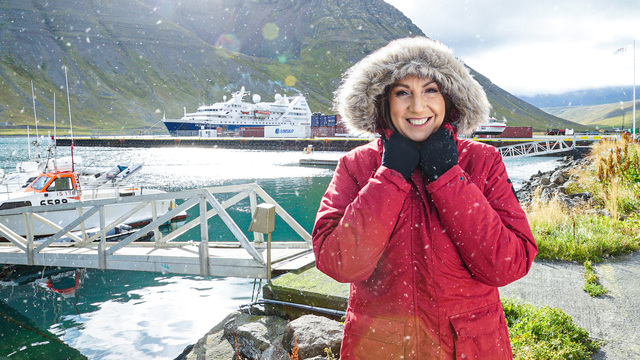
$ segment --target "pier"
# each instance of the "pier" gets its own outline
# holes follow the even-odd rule
[[[7,215],[24,214],[27,236],[20,235],[0,223],[0,235],[7,240],[0,243],[0,263],[22,265],[73,267],[156,272],[213,276],[270,279],[272,271],[277,273],[295,270],[314,262],[310,234],[299,224],[257,184],[216,187],[159,194],[117,198],[46,206],[31,206],[0,211],[0,217]],[[175,199],[179,205],[164,215],[152,218],[149,224],[118,241],[108,241],[105,234],[139,210],[157,200]],[[140,202],[139,206],[110,223],[105,223],[104,207],[115,202]],[[247,199],[252,216],[250,220],[251,227],[243,231],[227,209]],[[63,210],[78,210],[78,217],[64,228],[48,220],[47,213]],[[159,230],[173,217],[192,208],[197,208],[197,215],[182,225],[168,232]],[[209,219],[218,217],[225,226],[214,231],[229,233],[230,241],[209,241]],[[288,226],[296,234],[295,238],[271,242],[272,232],[277,234],[274,224],[276,214],[280,220],[279,224]],[[36,239],[29,230],[35,222],[44,223],[52,229],[53,236]],[[101,227],[97,233],[89,233],[82,225],[91,216],[101,216]],[[189,237],[186,231],[199,228],[198,238]],[[153,240],[144,240],[145,235],[153,233]],[[226,198],[221,201],[217,198],[221,196]]]
[[[74,137],[74,146],[95,147],[126,147],[141,148],[164,147],[199,147],[229,149],[264,150],[277,151],[302,151],[306,148],[312,147],[314,151],[329,151],[346,152],[370,142],[373,138],[314,138],[310,139],[296,138],[239,138],[235,137],[217,138],[185,137],[153,136],[106,136],[94,137]],[[608,138],[604,136],[598,136],[576,135],[572,137],[554,136],[548,136],[529,138],[469,138],[472,140],[482,142],[498,148],[504,157],[538,156],[564,153],[568,154],[572,152],[574,147],[580,147],[589,146],[592,142]],[[58,146],[71,146],[71,138],[61,137],[56,140]]]

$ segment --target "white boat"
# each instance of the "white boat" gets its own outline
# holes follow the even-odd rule
[[[304,126],[308,128],[310,134],[311,120],[311,113],[305,97],[301,94],[290,97],[276,94],[273,102],[261,102],[260,96],[256,94],[252,97],[253,103],[243,101],[243,97],[251,95],[243,86],[240,91],[233,93],[231,99],[221,102],[210,105],[201,105],[195,112],[189,113],[185,112],[183,117],[179,119],[169,119],[163,118],[162,121],[172,136],[186,135],[196,135],[198,131],[221,128],[227,131],[233,131],[243,128],[277,126]]]
[[[116,198],[164,193],[164,191],[133,186],[111,186],[116,182],[104,181],[101,186],[82,188],[79,173],[70,171],[56,171],[42,174],[26,188],[6,193],[0,193],[0,210],[13,209],[28,206],[43,206],[71,203],[80,203],[90,200]],[[68,210],[39,212],[38,214],[50,222],[63,228],[79,217],[79,210]],[[104,206],[105,223],[110,224],[140,204],[139,202],[127,202]],[[11,214],[9,215],[0,215],[0,224],[21,236],[26,236],[25,216],[21,214]],[[139,227],[153,220],[153,212],[152,205],[148,204],[126,220],[125,225]],[[33,221],[32,235],[36,237],[48,236],[57,232],[43,221]],[[171,200],[157,200],[155,204],[155,215],[160,216],[168,212],[175,207],[175,202]],[[94,214],[83,223],[84,228],[100,228],[100,218],[98,214]],[[129,176],[121,171],[118,173],[112,172],[104,179],[114,179]],[[187,215],[181,214],[176,220],[182,220]],[[80,226],[71,230],[82,230]],[[88,211],[88,207],[82,210]]]
[[[506,122],[501,122],[494,118],[488,118],[487,122],[483,123],[474,131],[473,136],[482,135],[499,135],[503,133],[506,128]]]
[[[56,159],[35,157],[28,160],[16,163],[16,170],[11,172],[6,173],[0,168],[0,193],[4,193],[18,191],[25,188],[37,178],[40,174],[56,169],[59,171],[69,171],[73,170],[71,157],[63,157]],[[77,157],[73,160],[77,166],[82,163],[82,158]]]

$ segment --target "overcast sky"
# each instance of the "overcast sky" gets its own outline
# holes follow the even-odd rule
[[[636,39],[636,49],[640,48],[640,0],[468,0],[385,0],[409,17],[425,34],[450,46],[465,63],[490,79],[494,83],[515,95],[555,94],[568,91],[607,86],[631,86],[633,82],[633,40]],[[636,84],[640,81],[639,60],[636,54]],[[628,51],[615,54],[616,50],[625,46]]]

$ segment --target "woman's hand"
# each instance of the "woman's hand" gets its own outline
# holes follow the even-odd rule
[[[430,181],[434,181],[451,168],[458,163],[458,155],[456,143],[451,132],[442,125],[438,130],[429,136],[426,140],[422,142],[420,149],[420,163],[422,172]]]
[[[415,143],[400,134],[396,132],[387,139],[383,136],[383,146],[382,165],[388,168],[400,172],[404,178],[408,181],[420,162],[420,154]]]

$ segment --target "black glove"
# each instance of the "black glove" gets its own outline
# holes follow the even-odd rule
[[[457,147],[452,135],[449,130],[442,126],[436,132],[431,134],[422,144],[420,150],[420,161],[422,173],[431,181],[434,181],[448,170],[458,163],[458,156]]]
[[[383,138],[383,146],[382,165],[388,168],[400,172],[405,179],[408,180],[416,169],[420,161],[420,154],[415,143],[398,133],[394,133],[389,139]]]

